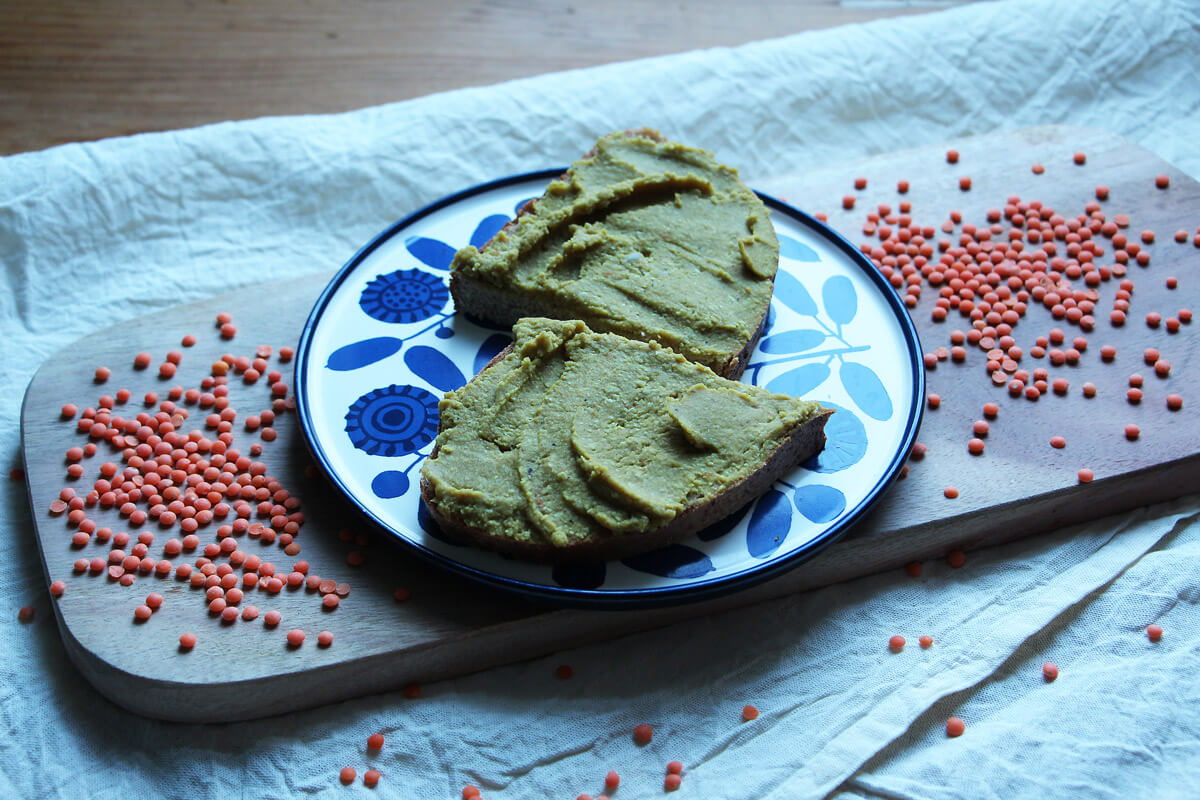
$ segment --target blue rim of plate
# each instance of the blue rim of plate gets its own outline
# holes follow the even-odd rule
[[[328,479],[364,519],[399,543],[407,552],[463,578],[531,599],[566,607],[621,609],[661,607],[710,599],[764,582],[806,562],[842,536],[883,497],[888,487],[896,480],[914,443],[923,418],[925,379],[921,348],[915,325],[897,293],[864,254],[841,234],[814,217],[774,197],[755,191],[772,212],[785,214],[829,242],[851,260],[875,286],[903,332],[914,380],[904,432],[884,472],[859,503],[809,542],[789,554],[734,573],[677,586],[664,586],[633,590],[594,590],[537,584],[481,570],[420,546],[395,532],[359,501],[333,468],[314,431],[306,377],[314,331],[330,301],[347,277],[380,246],[427,216],[470,197],[523,182],[554,179],[566,171],[565,166],[521,173],[479,184],[441,198],[404,217],[369,241],[340,269],[318,297],[302,331],[296,352],[294,381],[298,416],[307,448]]]

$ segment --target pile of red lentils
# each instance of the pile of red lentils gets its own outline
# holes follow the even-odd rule
[[[225,354],[211,365],[198,387],[173,386],[141,396],[142,410],[120,413],[135,398],[125,387],[99,397],[95,406],[82,409],[68,402],[60,411],[64,424],[74,420],[77,433],[88,441],[65,451],[67,484],[47,509],[51,516],[67,515],[72,549],[101,545],[107,554],[74,561],[76,575],[105,576],[112,585],[130,587],[147,576],[189,582],[210,619],[226,625],[255,622],[260,616],[260,607],[249,602],[255,593],[269,602],[285,589],[306,588],[327,612],[337,608],[351,586],[320,578],[305,560],[294,560],[289,570],[246,550],[249,542],[280,548],[284,557],[295,558],[302,552],[298,537],[306,520],[299,500],[257,459],[276,437],[275,420],[296,407],[279,367],[293,359],[293,348],[261,345],[248,355]],[[263,408],[241,418],[231,403],[230,380],[267,388]],[[183,350],[171,350],[156,368],[149,352],[131,356],[135,372],[154,370],[162,383],[173,379],[183,360]],[[163,594],[153,591],[131,610],[132,621],[145,624],[164,604]],[[233,341],[238,333],[230,314],[220,313],[215,324],[222,340]],[[200,638],[189,629],[179,634],[179,651],[187,653],[197,646]],[[276,629],[284,620],[279,609],[261,612],[263,626]],[[301,628],[287,631],[285,641],[292,650],[302,646],[307,636]],[[96,385],[108,383],[113,371],[102,365],[93,372]],[[85,488],[76,489],[87,474],[86,463],[102,458]],[[334,634],[324,630],[317,634],[318,647],[330,647]],[[117,530],[102,521],[114,514],[130,531]],[[59,598],[67,589],[65,581],[53,581],[50,594]],[[365,538],[344,530],[340,538],[366,544]],[[362,553],[354,550],[347,560],[352,566],[363,563]],[[196,345],[197,337],[189,333],[180,342],[185,349]],[[237,438],[252,439],[244,451],[234,445]]]
[[[965,362],[970,347],[984,352],[986,377],[999,389],[1032,402],[1049,393],[1066,396],[1071,390],[1069,378],[1050,374],[1054,368],[1079,363],[1102,315],[1100,287],[1115,282],[1116,287],[1106,321],[1114,328],[1131,321],[1135,284],[1128,265],[1149,266],[1157,234],[1149,229],[1133,234],[1127,213],[1106,214],[1102,202],[1109,199],[1109,187],[1100,184],[1079,213],[1061,211],[1036,200],[1010,195],[1002,207],[989,209],[980,225],[965,220],[961,211],[953,210],[937,225],[917,223],[908,200],[878,204],[863,220],[861,248],[910,309],[916,309],[927,286],[937,296],[929,317],[936,323],[947,323],[954,314],[966,324],[949,330],[948,343],[922,355],[926,369],[935,370],[942,361]],[[1019,345],[1013,333],[1036,304],[1046,309],[1056,325],[1026,348]],[[1143,323],[1170,336],[1192,321],[1192,310],[1183,307],[1147,310]],[[969,454],[983,456],[990,422],[1000,413],[998,404],[986,403],[965,444]],[[1170,376],[1171,362],[1156,348],[1146,348],[1142,357],[1157,379]],[[1124,378],[1127,402],[1136,406],[1145,398],[1141,373]],[[1192,233],[1182,229],[1174,233],[1175,244],[1200,248],[1200,226]],[[1167,392],[1162,402],[1170,412],[1183,408],[1183,396]],[[1160,191],[1170,191],[1170,176],[1162,174],[1147,178]],[[1112,363],[1117,348],[1108,343],[1098,349],[1101,360]],[[1096,477],[1093,468],[1079,467],[1077,481],[1085,484]],[[1132,442],[1141,436],[1138,425],[1124,424],[1124,437]],[[1096,396],[1097,386],[1087,381],[1077,390],[1085,399]],[[972,190],[971,177],[959,176],[957,185],[963,193]],[[849,193],[841,201],[844,209],[855,208],[857,196]],[[901,199],[909,192],[910,183],[902,179],[895,188]],[[942,397],[931,393],[926,400],[931,410],[941,406]],[[1077,168],[1087,164],[1087,154],[1077,151],[1072,160]],[[1048,442],[1055,449],[1065,448],[1066,438],[1055,435]],[[960,153],[949,149],[946,162],[957,165]],[[958,489],[950,485],[943,492],[948,499],[958,498]],[[911,456],[920,460],[927,448],[918,443]],[[868,179],[860,177],[853,182],[856,190],[866,189]],[[1166,288],[1177,289],[1179,278],[1165,277]],[[1043,164],[1033,164],[1032,173],[1044,174]],[[1044,365],[1023,367],[1030,360]]]

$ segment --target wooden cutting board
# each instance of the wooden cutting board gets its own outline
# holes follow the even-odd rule
[[[75,525],[47,511],[65,485],[90,490],[101,462],[120,459],[104,441],[77,482],[66,475],[65,451],[89,439],[58,411],[67,401],[84,408],[124,386],[134,397],[114,413],[135,417],[145,392],[195,385],[223,353],[252,356],[257,345],[294,346],[311,307],[331,273],[255,287],[150,315],[88,336],[46,361],[27,390],[22,415],[25,467],[47,581],[64,580],[67,592],[53,604],[70,658],[99,691],[118,704],[147,716],[190,721],[225,721],[263,716],[458,674],[744,605],[944,555],[949,550],[994,544],[1180,495],[1200,485],[1200,400],[1196,324],[1171,333],[1143,322],[1150,310],[1173,317],[1180,308],[1200,306],[1200,251],[1191,243],[1200,222],[1200,185],[1156,157],[1119,137],[1085,128],[1044,127],[992,134],[797,174],[781,163],[778,175],[750,182],[811,212],[827,211],[830,225],[859,244],[865,215],[878,204],[910,201],[915,222],[939,227],[953,208],[978,225],[1012,193],[1051,205],[1069,217],[1081,212],[1099,183],[1110,187],[1106,214],[1129,214],[1131,240],[1147,228],[1157,233],[1149,266],[1128,268],[1136,283],[1128,323],[1117,329],[1107,321],[1117,281],[1102,285],[1095,330],[1078,365],[1053,368],[1027,355],[1021,367],[1045,366],[1072,383],[1067,395],[1025,400],[991,384],[982,350],[971,348],[964,363],[944,361],[928,373],[929,389],[942,397],[941,407],[927,411],[920,439],[929,449],[865,520],[816,559],[764,584],[711,601],[656,610],[604,611],[549,609],[435,571],[374,536],[314,472],[293,413],[280,414],[261,457],[270,474],[303,502],[302,553],[290,558],[275,544],[241,540],[240,546],[288,572],[299,558],[310,562],[312,574],[351,586],[337,610],[323,610],[318,593],[304,588],[248,591],[243,603],[280,611],[284,619],[274,630],[261,622],[224,624],[208,613],[202,592],[179,580],[139,574],[132,586],[72,569],[77,558],[106,557],[111,544],[71,545]],[[948,344],[951,329],[968,327],[956,312],[943,324],[930,320],[934,297],[929,288],[913,315],[927,352]],[[262,439],[241,429],[241,416],[271,404],[266,385],[230,382],[239,448]],[[87,514],[115,531],[153,531],[149,555],[161,560],[165,541],[181,532],[151,523],[138,528],[98,505]],[[1025,351],[1056,324],[1047,310],[1034,303],[1013,334]],[[982,457],[967,454],[971,426],[988,400],[1000,404]],[[153,591],[166,599],[149,621],[135,624],[133,610]],[[1141,355],[1152,346],[1173,364],[1168,378],[1156,377]],[[1137,406],[1126,401],[1127,378],[1134,371],[1145,375],[1145,399]],[[157,366],[171,349],[184,353],[177,376],[160,380]],[[231,312],[239,329],[233,341],[220,338],[213,321],[219,312]],[[284,634],[295,627],[307,632],[307,642],[291,650]],[[207,412],[180,401],[192,413],[184,428],[201,427]],[[145,351],[156,357],[149,370],[133,369],[134,354]],[[181,633],[194,632],[199,643],[188,653],[177,647]],[[1170,391],[1184,396],[1183,409],[1168,412],[1164,398]],[[1112,343],[1119,353],[1111,364],[1100,361],[1100,345]],[[1096,481],[1082,486],[1075,475],[1081,466],[1095,470]],[[272,354],[269,365],[291,380],[291,367]],[[317,647],[316,634],[326,629],[336,636],[331,647]],[[92,377],[101,364],[113,371],[103,385]],[[1079,393],[1085,380],[1099,387],[1093,400]],[[1140,425],[1140,439],[1126,440],[1125,424]],[[1155,188],[1155,175],[1169,175],[1170,189]],[[846,193],[858,197],[854,210],[841,208]],[[361,567],[347,563],[352,551],[366,555]],[[1067,438],[1065,449],[1050,447],[1053,434]],[[944,155],[951,146],[962,156],[953,166]],[[950,484],[962,492],[954,501],[942,495]],[[394,600],[396,588],[411,590],[410,600]],[[193,347],[179,346],[186,333],[198,337]],[[901,178],[912,183],[907,195],[896,192]],[[1186,244],[1172,239],[1178,229],[1189,231]],[[1072,163],[1075,151],[1086,152],[1086,165]],[[973,179],[969,192],[958,188],[964,174]],[[869,179],[865,190],[853,189],[858,175]],[[1178,289],[1167,289],[1166,277],[1177,276]],[[1042,176],[1030,171],[1036,161],[1046,166]],[[1078,328],[1058,323],[1073,339]]]

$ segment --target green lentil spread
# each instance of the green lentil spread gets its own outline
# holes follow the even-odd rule
[[[752,340],[768,308],[778,263],[778,242],[764,205],[738,178],[735,170],[719,163],[706,151],[659,139],[656,134],[617,134],[600,138],[592,154],[574,163],[513,226],[498,233],[482,251],[470,246],[458,251],[451,268],[454,273],[498,287],[536,305],[547,316],[585,321],[593,330],[618,333],[629,338],[655,341],[719,372]]]
[[[517,322],[513,350],[461,389],[447,394],[440,404],[441,423],[436,453],[421,469],[433,492],[431,503],[442,514],[493,537],[565,547],[609,536],[642,534],[666,524],[688,506],[714,496],[751,475],[795,428],[822,412],[820,405],[727,380],[659,345],[591,331],[583,322],[532,318]]]

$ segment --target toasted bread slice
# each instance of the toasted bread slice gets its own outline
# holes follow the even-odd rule
[[[631,339],[658,342],[728,378],[739,378],[765,326],[778,260],[778,242],[765,205],[731,170],[704,151],[667,141],[654,131],[643,129],[607,135],[480,249],[469,246],[458,251],[451,267],[450,291],[459,310],[506,326],[531,316],[582,320],[595,331],[617,333]]]
[[[824,446],[824,426],[831,409],[728,380],[660,345],[592,331],[581,322],[526,318],[515,326],[516,341],[461,390],[449,393],[441,403],[439,435],[434,452],[422,467],[421,496],[445,534],[523,559],[564,564],[623,558],[680,540],[737,510]]]

